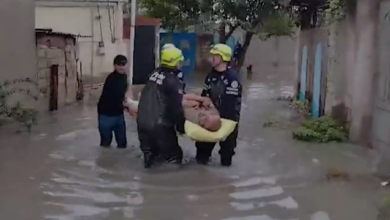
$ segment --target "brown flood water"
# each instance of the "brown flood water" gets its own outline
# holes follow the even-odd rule
[[[270,98],[293,93],[293,77],[288,72],[253,75],[253,80],[244,82],[244,101],[239,141],[233,167],[224,169],[218,165],[218,156],[215,152],[212,163],[208,166],[197,166],[193,161],[195,151],[193,142],[182,136],[180,141],[189,164],[181,168],[165,166],[151,170],[143,170],[134,120],[130,117],[127,118],[129,148],[125,150],[114,149],[103,149],[98,146],[97,118],[95,105],[96,99],[92,96],[85,104],[67,107],[53,114],[42,118],[38,127],[31,133],[16,134],[12,131],[3,129],[0,135],[0,175],[0,215],[6,220],[34,220],[45,219],[68,220],[158,220],[162,219],[177,220],[374,220],[376,215],[376,207],[380,194],[377,189],[378,183],[370,178],[365,178],[357,183],[329,183],[323,180],[324,167],[338,163],[347,169],[365,176],[370,176],[372,162],[372,153],[361,148],[349,145],[312,145],[293,141],[289,130],[281,130],[263,127],[263,123],[271,117],[287,121],[294,117],[294,113]],[[199,80],[191,80],[189,86],[200,86]]]

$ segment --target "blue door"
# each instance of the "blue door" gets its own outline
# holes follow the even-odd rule
[[[313,98],[311,112],[311,116],[316,118],[320,117],[320,101],[321,85],[322,65],[322,46],[319,42],[316,46],[315,56],[314,71],[313,95]]]
[[[186,79],[186,75],[193,73],[195,70],[196,45],[196,34],[194,33],[160,33],[160,49],[164,44],[168,43],[172,43],[178,48],[182,50],[184,58],[185,58],[184,63],[183,61],[182,71],[184,75],[184,79]]]
[[[306,45],[305,45],[302,50],[302,59],[301,64],[300,81],[299,95],[298,97],[299,101],[305,101],[306,85],[307,70],[308,54],[308,50]]]

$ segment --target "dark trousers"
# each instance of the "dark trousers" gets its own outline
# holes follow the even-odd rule
[[[176,131],[174,127],[159,126],[152,129],[143,129],[138,126],[138,135],[140,143],[140,147],[146,159],[155,160],[159,160],[159,159],[170,162],[181,163],[183,156],[183,152],[178,142],[178,137]]]
[[[100,137],[101,139],[100,146],[109,147],[111,144],[113,136],[113,132],[114,133],[118,148],[126,148],[127,144],[126,131],[126,126],[124,118],[124,115],[116,116],[110,116],[100,115],[98,116],[99,128]]]
[[[238,130],[238,126],[236,126],[235,130],[229,135],[225,141],[223,141],[219,142],[220,146],[220,150],[219,150],[221,165],[226,166],[230,166],[232,162],[232,158],[235,153],[234,149],[236,148],[237,142]],[[197,162],[203,164],[207,164],[212,154],[212,150],[213,150],[216,144],[217,143],[197,142],[196,141],[195,145],[197,149],[196,158]]]

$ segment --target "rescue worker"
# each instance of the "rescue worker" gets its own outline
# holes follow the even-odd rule
[[[209,97],[213,104],[219,112],[221,118],[227,119],[239,122],[241,107],[242,87],[238,79],[238,74],[233,68],[228,68],[228,65],[232,57],[232,51],[230,47],[224,44],[216,44],[210,51],[211,55],[209,59],[212,65],[212,71],[206,76],[204,87],[201,95]],[[220,148],[219,152],[220,156],[220,162],[222,166],[231,166],[232,162],[232,158],[235,153],[234,150],[237,144],[238,128],[238,123],[235,129],[225,140],[220,142]],[[212,143],[196,142],[197,153],[196,154],[196,159],[199,164],[207,164],[211,156],[214,147],[217,143]]]
[[[138,109],[137,123],[138,135],[140,143],[140,147],[144,155],[144,168],[150,168],[156,161],[161,159],[170,163],[181,164],[183,156],[182,148],[179,145],[176,131],[184,134],[184,129],[185,117],[182,105],[182,101],[183,93],[180,82],[176,75],[177,70],[184,59],[181,51],[177,48],[173,47],[162,50],[161,55],[161,66],[156,69],[150,76],[146,84],[141,93]]]
[[[177,68],[179,69],[174,70],[176,71],[175,73],[179,79],[182,85],[183,92],[185,90],[185,86],[186,84],[184,82],[184,76],[182,71],[180,70],[182,69]],[[162,48],[162,50],[174,47],[174,48],[178,48],[173,44],[169,43],[165,44],[164,44]]]

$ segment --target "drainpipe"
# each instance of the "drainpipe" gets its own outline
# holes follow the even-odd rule
[[[89,9],[91,10],[91,34],[92,38],[91,45],[91,71],[90,75],[91,79],[91,83],[92,84],[93,84],[93,77],[94,73],[93,75],[94,69],[94,55],[95,57],[94,49],[95,51],[94,45],[95,47],[94,42],[94,19],[95,21],[94,12],[94,8]],[[91,89],[92,87],[92,85],[91,85]]]

